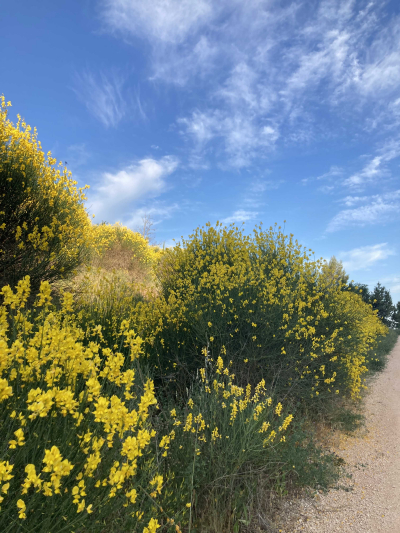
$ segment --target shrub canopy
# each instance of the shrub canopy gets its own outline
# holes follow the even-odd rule
[[[161,378],[167,377],[177,387],[181,381],[183,391],[188,384],[181,379],[194,375],[204,362],[203,348],[213,360],[228,353],[240,383],[256,383],[262,378],[281,397],[288,395],[303,399],[344,392],[357,396],[363,384],[362,375],[367,370],[364,364],[368,349],[377,335],[385,333],[386,329],[371,308],[358,296],[343,290],[342,271],[336,276],[325,268],[325,261],[313,259],[311,251],[300,246],[293,238],[272,227],[267,231],[257,227],[250,237],[234,226],[228,228],[218,225],[195,230],[194,234],[173,248],[166,250],[157,270],[161,294],[137,304],[131,314],[134,326],[146,342],[146,350]]]
[[[37,138],[37,133],[18,116],[18,122],[14,125],[7,117],[7,108],[10,104],[1,95],[0,122],[0,286],[8,284],[13,286],[26,275],[30,276],[32,291],[36,292],[42,280],[53,281],[69,274],[82,262],[86,255],[90,238],[91,223],[83,204],[85,197],[84,190],[88,187],[76,188],[77,182],[72,180],[70,172],[53,158],[50,152],[45,155]]]

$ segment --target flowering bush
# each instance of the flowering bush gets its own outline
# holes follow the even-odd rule
[[[105,520],[111,521],[110,530],[126,531],[143,523],[141,531],[154,533],[159,527],[154,515],[154,502],[161,489],[162,479],[157,473],[149,447],[156,434],[149,421],[150,407],[157,404],[152,381],[146,380],[139,387],[132,364],[124,370],[125,358],[121,353],[104,348],[100,359],[98,343],[90,341],[86,347],[81,343],[85,333],[75,325],[70,293],[63,294],[62,308],[58,313],[51,306],[50,285],[43,281],[34,308],[29,311],[25,309],[30,292],[29,277],[19,282],[14,293],[8,285],[2,289],[3,304],[0,309],[0,400],[2,407],[0,418],[1,442],[0,470],[1,496],[0,524],[2,532],[13,532],[22,529],[32,531],[68,531],[81,525],[90,526],[90,531],[103,531]],[[141,354],[140,345],[136,336],[124,323],[121,330],[131,363]],[[101,337],[101,328],[95,333]]]
[[[219,226],[199,229],[186,241],[165,252],[157,270],[162,293],[138,303],[130,314],[133,323],[145,342],[144,347],[158,371],[159,378],[173,383],[173,389],[188,387],[188,380],[202,364],[199,355],[202,346],[207,346],[214,360],[224,349],[229,353],[239,385],[249,382],[255,385],[262,377],[280,398],[288,395],[304,400],[340,393],[358,396],[365,370],[362,359],[375,337],[383,332],[384,328],[370,307],[342,290],[343,284],[324,277],[323,260],[313,261],[309,250],[305,250],[292,238],[271,227],[268,232],[256,227],[251,237],[232,226],[228,228]]]
[[[347,275],[333,262],[314,261],[310,252],[277,228],[256,228],[250,237],[234,226],[207,225],[173,248],[162,251],[138,234],[119,224],[92,225],[83,206],[85,188],[77,189],[66,168],[57,170],[50,152],[45,159],[36,135],[19,117],[16,127],[7,118],[7,106],[2,96],[0,114],[0,279],[5,285],[0,292],[0,528],[4,533],[18,531],[129,531],[153,533],[159,530],[180,533],[183,526],[203,528],[212,505],[218,516],[211,531],[237,530],[244,496],[255,497],[259,475],[282,492],[289,481],[325,486],[338,474],[332,461],[314,445],[302,425],[295,407],[312,402],[316,411],[339,395],[359,398],[376,339],[388,333],[376,313],[345,285]],[[68,281],[58,279],[74,271],[85,260],[85,268]],[[57,306],[52,303],[51,288],[58,290]]]
[[[156,246],[151,246],[145,238],[139,233],[133,231],[119,223],[113,224],[101,223],[103,224],[93,225],[92,230],[93,240],[92,247],[94,254],[93,260],[97,257],[107,270],[111,270],[112,268],[129,270],[136,269],[140,266],[143,268],[150,268],[157,262],[161,255],[161,250]]]
[[[0,462],[0,527],[5,532],[27,529],[31,531],[70,531],[74,528],[84,527],[91,531],[103,531],[105,526],[112,531],[136,530],[151,533],[161,528],[178,532],[192,521],[193,491],[198,491],[197,503],[201,508],[203,495],[222,477],[244,480],[247,466],[269,468],[276,460],[276,451],[285,440],[285,434],[293,419],[291,414],[284,415],[283,405],[266,394],[265,382],[261,381],[253,390],[249,383],[245,389],[234,384],[235,377],[220,355],[214,363],[207,350],[203,350],[204,364],[192,389],[186,406],[169,398],[160,403],[156,399],[153,381],[145,377],[144,366],[140,364],[143,342],[130,327],[126,320],[119,327],[121,352],[106,347],[100,325],[85,332],[76,325],[72,295],[64,292],[58,312],[52,305],[50,284],[43,281],[33,307],[27,310],[30,288],[28,275],[18,283],[15,292],[7,285],[0,291],[3,301],[0,310],[0,428],[2,439]],[[233,492],[230,484],[224,492]]]
[[[43,280],[54,281],[74,271],[86,257],[90,243],[90,232],[91,224],[83,204],[85,197],[84,191],[86,187],[78,189],[67,168],[56,168],[56,161],[49,151],[46,157],[37,138],[36,128],[33,132],[18,114],[18,121],[15,126],[7,117],[7,108],[12,104],[0,96],[0,119],[0,286],[10,283],[12,287],[26,275],[30,276],[32,290],[36,291]]]

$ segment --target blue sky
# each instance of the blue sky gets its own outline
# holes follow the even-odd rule
[[[67,163],[79,185],[90,184],[87,206],[97,222],[118,220],[134,229],[140,225],[142,216],[148,214],[155,220],[156,240],[168,244],[207,222],[245,222],[246,232],[262,221],[266,227],[286,220],[285,229],[320,257],[341,259],[351,279],[374,286],[378,280],[390,289],[394,301],[400,300],[400,5],[399,1],[315,0],[85,0],[33,1],[23,0],[2,5],[0,43],[1,48],[0,93],[12,101],[11,118],[19,113],[37,130],[44,149]]]

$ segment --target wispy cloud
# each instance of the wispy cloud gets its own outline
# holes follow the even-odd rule
[[[330,168],[328,172],[324,173],[323,174],[316,177],[311,177],[302,179],[301,181],[303,185],[307,185],[306,184],[311,182],[323,180],[332,181],[334,180],[335,182],[343,176],[344,172],[344,170],[340,167],[334,165]]]
[[[178,43],[183,41],[206,23],[215,17],[215,4],[208,0],[198,0],[194,3],[190,0],[154,0],[150,2],[144,2],[140,0],[100,0],[101,16],[104,24],[113,32],[119,32],[127,36],[141,36],[147,39],[170,43]]]
[[[230,216],[225,218],[220,221],[224,224],[238,223],[245,222],[247,221],[256,219],[258,212],[254,211],[249,211],[241,209],[234,211],[234,213]]]
[[[380,281],[385,287],[389,289],[393,300],[394,305],[395,304],[399,301],[400,301],[400,274],[396,275],[395,275],[382,278]]]
[[[74,85],[73,89],[78,98],[87,108],[90,113],[107,127],[115,127],[125,116],[127,112],[127,104],[123,95],[124,79],[115,73],[107,75],[101,72],[97,77],[90,71],[85,71],[81,74],[76,73],[74,81]]]
[[[271,125],[258,125],[256,116],[251,116],[239,108],[233,112],[226,110],[222,110],[206,112],[194,111],[190,117],[180,118],[178,122],[183,128],[182,132],[190,136],[195,142],[197,151],[201,151],[211,140],[222,141],[223,150],[228,157],[226,162],[227,166],[238,168],[249,166],[255,156],[260,154],[263,149],[264,155],[273,149],[279,136],[277,129]]]
[[[246,188],[244,192],[240,203],[240,207],[245,210],[249,209],[253,211],[256,209],[261,209],[267,205],[268,199],[266,192],[276,190],[284,183],[284,180],[273,179],[264,179],[260,178],[252,181]]]
[[[276,180],[257,179],[250,184],[249,189],[249,193],[255,194],[259,194],[265,192],[269,190],[275,190],[279,188],[284,182],[284,180]]]
[[[390,256],[395,255],[395,250],[388,245],[388,243],[382,243],[378,244],[356,248],[346,252],[340,252],[337,256],[343,263],[344,268],[349,272],[360,270],[366,270],[380,261],[383,261]]]
[[[368,202],[353,209],[345,209],[339,212],[329,223],[326,232],[333,232],[354,226],[364,226],[376,224],[382,224],[398,220],[400,213],[400,189],[392,193],[388,193],[380,195],[375,195],[368,197],[346,197],[343,201],[349,205],[353,205],[360,202]]]
[[[180,207],[177,203],[167,204],[163,202],[152,199],[151,203],[140,208],[134,209],[124,221],[124,224],[137,232],[142,226],[144,217],[149,216],[154,223],[156,227],[163,221],[172,217],[175,212],[179,211]]]
[[[115,172],[104,172],[99,182],[93,186],[87,202],[90,212],[95,214],[97,223],[103,220],[110,222],[120,221],[131,224],[137,219],[138,210],[141,206],[140,202],[147,198],[154,198],[160,195],[166,188],[166,178],[178,168],[178,160],[170,155],[158,160],[148,158],[141,160]],[[139,221],[142,216],[139,211]]]
[[[351,207],[358,204],[371,200],[372,199],[368,196],[351,196],[349,195],[339,201],[347,207]]]
[[[68,161],[66,162],[69,168],[74,168],[74,169],[78,168],[87,163],[91,156],[90,152],[87,148],[85,143],[79,143],[81,144],[76,144],[68,146],[67,151],[67,157]]]
[[[388,181],[392,179],[392,172],[389,163],[393,160],[400,157],[400,140],[396,137],[391,137],[382,142],[377,147],[372,155],[363,155],[362,158],[365,162],[361,169],[352,173],[346,173],[344,167],[335,166],[331,166],[328,172],[313,178],[313,177],[302,179],[302,184],[306,185],[312,182],[319,181],[325,181],[329,183],[319,188],[323,192],[329,192],[345,188],[354,192],[358,192],[363,190],[370,186],[382,185],[383,180]],[[345,200],[347,201],[346,205],[350,206],[350,202],[353,204],[355,200],[366,199],[367,197],[348,196]]]
[[[400,98],[400,18],[395,14],[388,22],[385,2],[372,2],[368,0],[322,0],[312,3],[295,0],[284,6],[277,0],[264,1],[250,0],[246,2],[222,0],[156,0],[150,3],[139,0],[102,0],[99,5],[104,28],[127,40],[141,38],[149,45],[151,79],[179,85],[196,84],[203,94],[202,103],[196,102],[190,110],[184,112],[178,121],[183,135],[194,143],[197,154],[210,148],[228,161],[228,165],[240,168],[248,166],[258,157],[264,157],[277,146],[295,143],[304,143],[340,134],[346,126],[362,132],[372,125],[378,107],[381,121],[391,121],[391,114],[386,111]],[[368,163],[364,170],[349,177],[349,185],[372,179],[382,171],[384,159],[382,155]]]
[[[399,157],[400,157],[400,144],[399,140],[392,138],[385,142],[383,146],[378,150],[376,155],[369,159],[362,170],[352,175],[343,181],[343,185],[352,188],[360,188],[372,182],[376,182],[377,180],[390,175],[390,172],[386,165],[390,161]]]

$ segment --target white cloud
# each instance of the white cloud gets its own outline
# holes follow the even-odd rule
[[[385,277],[381,279],[381,283],[386,286],[387,285],[390,289],[392,291],[400,292],[400,274],[396,275]]]
[[[356,203],[366,200],[370,203],[352,209],[346,209],[339,212],[329,223],[326,232],[332,232],[352,226],[362,226],[385,223],[397,219],[400,213],[400,189],[392,193],[388,193],[380,195],[375,195],[368,197],[347,197],[344,202],[353,206],[352,202]]]
[[[279,188],[282,183],[285,181],[281,180],[264,180],[260,179],[251,183],[250,187],[249,188],[249,192],[257,194],[262,193],[268,190],[275,190]]]
[[[361,171],[352,175],[343,181],[343,185],[352,188],[359,188],[369,183],[374,182],[386,176],[391,175],[385,164],[400,156],[400,144],[399,140],[392,138],[385,142],[381,148],[377,151],[378,155],[372,156]]]
[[[351,207],[357,204],[370,200],[370,196],[349,196],[351,195],[347,196],[341,200],[339,201],[348,207]]]
[[[381,166],[382,160],[382,156],[376,156],[366,164],[362,170],[358,173],[354,174],[348,178],[344,180],[343,185],[351,187],[359,187],[367,182],[373,181],[377,178],[381,177],[383,173]]]
[[[257,216],[259,212],[252,211],[248,211],[241,209],[234,211],[234,213],[230,216],[225,218],[220,221],[224,224],[227,224],[245,222],[250,220],[254,220]]]
[[[397,302],[400,301],[400,275],[395,275],[393,276],[386,277],[380,280],[381,284],[382,284],[387,288],[390,290],[391,295],[393,303],[395,306]]]
[[[154,223],[155,227],[165,220],[171,218],[173,214],[180,209],[180,206],[176,203],[168,205],[162,202],[152,200],[151,204],[139,208],[135,208],[124,221],[124,224],[134,230],[139,230],[143,224],[143,218],[148,215]]]
[[[305,185],[310,182],[313,181],[326,180],[331,181],[334,179],[336,182],[343,174],[343,170],[341,167],[335,166],[331,166],[328,172],[325,173],[314,178],[305,178],[301,180],[303,185]]]
[[[172,0],[154,0],[147,2],[140,0],[102,0],[100,3],[102,12],[101,16],[104,23],[111,31],[120,32],[126,35],[141,36],[147,39],[160,41],[168,43],[179,43],[215,17],[215,3],[209,0]]]
[[[337,256],[343,263],[345,270],[349,272],[367,269],[372,266],[377,262],[384,260],[390,256],[395,255],[394,249],[389,247],[387,243],[378,244],[356,248],[346,252],[340,252]]]
[[[345,116],[347,128],[350,118],[354,128],[362,130],[377,122],[376,111],[385,123],[392,121],[395,114],[387,110],[399,100],[400,72],[400,25],[398,15],[387,16],[386,3],[367,0],[320,0],[313,3],[294,0],[283,7],[279,0],[249,0],[245,2],[222,0],[155,0],[151,2],[140,0],[100,0],[100,9],[105,28],[128,41],[139,38],[148,43],[151,79],[184,86],[191,84],[202,93],[202,99],[182,116],[179,122],[186,137],[193,141],[198,154],[210,148],[225,155],[230,164],[239,168],[250,165],[255,157],[264,157],[278,143],[307,143],[311,140],[336,135],[329,116],[334,116],[337,124]],[[384,156],[377,154],[362,171],[349,177],[348,185],[355,186],[381,176],[385,166]]]
[[[106,74],[101,73],[97,76],[90,72],[86,71],[81,74],[76,74],[75,77],[73,90],[79,99],[87,108],[90,113],[107,127],[115,127],[126,116],[128,109],[128,105],[124,96],[123,91],[125,82],[124,78],[115,73]]]
[[[191,79],[198,78],[203,79],[209,76],[215,65],[220,52],[217,45],[213,43],[205,36],[201,36],[195,44],[189,43],[179,46],[179,53],[176,53],[176,46],[156,46],[153,51],[153,62],[150,80],[154,81],[158,80],[180,86],[185,86]]]
[[[227,165],[232,167],[241,168],[249,165],[254,157],[262,150],[265,152],[273,149],[280,133],[270,125],[258,125],[257,118],[247,114],[245,110],[237,109],[233,111],[225,111],[219,110],[207,112],[193,111],[192,116],[178,119],[178,123],[184,127],[182,133],[190,136],[195,142],[197,151],[201,150],[212,140],[222,140],[224,150],[227,157]]]
[[[104,220],[108,222],[123,221],[129,221],[130,225],[135,223],[136,217],[139,207],[138,203],[146,198],[159,196],[165,189],[167,176],[174,172],[178,166],[178,160],[171,156],[166,156],[159,160],[149,158],[141,160],[114,173],[104,172],[99,183],[92,187],[93,191],[88,196],[88,205],[90,212],[96,215],[96,223]],[[143,214],[139,214],[139,220]]]
[[[362,169],[346,178],[344,176],[345,173],[343,168],[336,166],[331,166],[329,171],[315,178],[308,178],[302,179],[303,186],[310,182],[322,180],[330,182],[330,184],[319,188],[320,191],[329,193],[336,189],[345,187],[355,192],[363,190],[368,186],[381,184],[384,178],[386,182],[392,178],[392,172],[388,165],[389,162],[400,157],[400,142],[398,137],[386,139],[380,147],[376,149],[374,155],[363,155],[362,158],[367,160]],[[357,196],[350,195],[340,201],[348,207],[369,200],[379,200],[379,197]],[[390,194],[388,198],[390,201]]]

